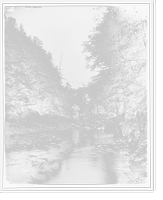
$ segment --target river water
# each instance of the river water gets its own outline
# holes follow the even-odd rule
[[[131,172],[129,166],[127,157],[125,155],[113,152],[104,153],[101,145],[110,143],[114,144],[112,137],[112,135],[105,132],[101,130],[100,131],[84,130],[72,130],[74,131],[60,132],[57,134],[65,139],[63,141],[57,148],[52,148],[48,150],[41,150],[21,151],[6,153],[6,166],[5,170],[6,176],[6,180],[11,184],[39,184],[48,185],[50,184],[57,185],[86,184],[127,184],[129,180],[128,176]],[[40,133],[44,135],[44,136],[49,137],[58,133],[49,132],[47,133]]]

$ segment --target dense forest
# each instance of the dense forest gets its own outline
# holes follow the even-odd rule
[[[11,17],[4,19],[4,28],[5,26],[4,35],[4,60],[5,68],[4,66],[5,84],[5,112],[9,115],[16,116],[22,113],[25,113],[31,110],[39,112],[41,114],[54,114],[61,115],[66,117],[70,117],[72,113],[71,107],[73,102],[72,90],[68,83],[65,87],[62,84],[62,78],[57,66],[54,66],[52,59],[51,53],[44,50],[42,46],[42,42],[36,37],[32,38],[26,35],[25,31],[23,30],[23,26],[17,27],[16,20]]]
[[[149,74],[148,57],[148,20],[149,16],[148,9],[148,5],[134,6],[124,6],[109,6],[102,22],[98,24],[93,34],[89,36],[89,40],[84,43],[85,51],[87,54],[88,67],[92,70],[96,69],[99,73],[89,85],[87,88],[79,88],[76,99],[81,108],[83,107],[83,112],[86,116],[89,111],[95,114],[106,114],[109,118],[124,114],[126,118],[131,118],[138,112],[147,112],[148,81]],[[91,100],[91,107],[84,105],[80,102],[78,100],[81,95],[85,95],[87,93]]]
[[[109,6],[103,16],[102,20],[96,24],[88,40],[83,42],[83,50],[86,55],[87,69],[97,73],[87,85],[74,90],[69,83],[63,84],[63,76],[59,66],[55,65],[51,53],[46,51],[43,47],[43,43],[39,38],[28,36],[27,35],[22,25],[18,26],[15,19],[11,17],[5,17],[5,116],[5,127],[6,151],[10,152],[14,150],[18,147],[23,148],[28,143],[32,150],[34,147],[32,137],[24,140],[18,138],[12,139],[13,135],[20,133],[37,135],[35,139],[41,136],[43,131],[50,131],[71,139],[73,138],[74,130],[80,129],[79,135],[88,139],[92,140],[97,133],[104,132],[112,137],[114,144],[121,151],[127,152],[132,160],[138,159],[141,163],[147,163],[147,60],[147,19],[132,19],[126,16],[125,12],[115,7]],[[47,141],[46,145],[51,144]]]
[[[122,185],[129,184],[137,184],[136,186],[145,187],[147,182],[151,186],[152,175],[149,161],[153,161],[153,155],[149,143],[150,133],[148,120],[149,94],[149,5],[141,4],[137,5],[131,4],[125,4],[121,5],[107,6],[107,9],[101,21],[99,21],[86,41],[83,41],[83,52],[86,56],[87,68],[91,70],[95,70],[97,74],[88,85],[81,85],[81,87],[75,89],[68,83],[63,85],[63,78],[60,72],[60,66],[55,65],[51,53],[46,51],[43,47],[43,43],[39,38],[35,37],[27,36],[21,24],[18,28],[15,18],[9,17],[4,17],[4,92],[5,114],[5,159],[6,165],[4,169],[4,177],[7,187],[11,187],[11,184],[25,185],[26,183],[31,184],[80,184],[118,184]],[[99,5],[96,9],[100,9]]]

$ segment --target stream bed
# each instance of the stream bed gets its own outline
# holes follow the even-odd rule
[[[55,145],[55,148],[51,146],[47,149],[32,149],[6,152],[5,157],[5,177],[8,183],[13,184],[17,184],[21,185],[25,184],[34,185],[71,185],[76,184],[83,185],[92,184],[90,185],[116,184],[125,185],[129,183],[129,181],[136,179],[139,175],[140,171],[132,172],[129,166],[129,162],[128,157],[123,154],[118,153],[110,151],[111,152],[103,152],[103,144],[115,144],[112,138],[113,135],[107,133],[102,130],[74,130],[70,131],[66,131],[56,133],[52,132],[39,133],[42,135],[49,138],[57,134],[64,139],[59,145]]]

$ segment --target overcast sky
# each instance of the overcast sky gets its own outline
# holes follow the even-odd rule
[[[85,60],[85,56],[82,52],[83,50],[82,43],[87,40],[93,29],[96,23],[96,19],[101,19],[102,15],[106,8],[100,9],[93,9],[93,7],[88,6],[78,7],[76,6],[72,7],[56,6],[54,7],[30,8],[20,7],[10,8],[7,13],[16,19],[18,24],[22,23],[25,31],[27,35],[36,36],[43,41],[44,47],[46,50],[51,52],[53,57],[54,62],[57,66],[60,62],[62,56],[62,60],[61,67],[63,76],[65,77],[72,86],[77,88],[83,84],[87,84],[91,77],[92,73],[85,69],[86,64]],[[144,17],[147,13],[147,7],[139,6],[123,6],[128,15],[133,16]]]

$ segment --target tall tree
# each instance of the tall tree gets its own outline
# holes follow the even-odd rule
[[[139,123],[141,122],[137,118],[137,113],[144,116],[144,127],[146,126],[147,118],[147,89],[146,85],[147,77],[147,33],[147,19],[133,18],[129,17],[124,10],[117,7],[109,6],[103,16],[102,21],[98,23],[94,29],[93,34],[89,36],[89,40],[84,43],[85,52],[87,53],[87,68],[96,71],[97,73],[92,82],[92,85],[96,85],[96,89],[93,93],[96,97],[96,103],[102,104],[105,108],[105,112],[109,118],[118,116],[125,112],[125,121],[123,124],[123,135],[131,139],[132,134],[134,139],[143,134],[146,135],[146,128],[140,130]]]
[[[7,118],[14,118],[20,120],[24,116],[29,114],[29,112],[37,112],[43,115],[47,113],[52,113],[58,115],[65,115],[66,111],[64,108],[64,104],[66,97],[64,94],[62,83],[62,78],[60,73],[57,67],[53,63],[52,56],[50,52],[46,52],[43,48],[43,42],[39,38],[35,37],[27,36],[24,30],[22,24],[18,27],[14,18],[10,17],[5,17],[5,94],[6,114]]]

